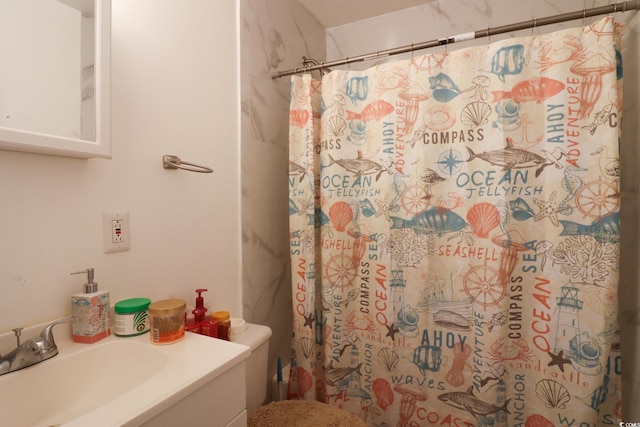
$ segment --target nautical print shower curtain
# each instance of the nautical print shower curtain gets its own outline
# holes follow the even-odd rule
[[[294,323],[289,398],[320,400],[358,414],[369,426],[584,426],[617,424],[621,417],[620,354],[617,324],[620,226],[619,159],[622,71],[619,41],[621,29],[609,16],[586,27],[505,40],[478,47],[420,55],[358,71],[334,70],[318,81],[307,75],[293,77],[291,88],[289,188],[290,240]]]

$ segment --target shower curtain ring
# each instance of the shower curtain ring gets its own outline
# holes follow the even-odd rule
[[[533,24],[532,28],[531,35],[534,36],[534,31],[537,25],[537,18],[535,17],[533,17]]]
[[[583,24],[581,25],[585,26],[586,24],[586,8],[583,8]]]

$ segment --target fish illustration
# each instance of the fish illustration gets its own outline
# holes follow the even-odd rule
[[[440,102],[446,102],[450,101],[459,95],[461,92],[459,88],[453,81],[449,76],[443,73],[439,73],[439,74],[433,77],[428,78],[432,92],[433,98]]]
[[[412,219],[408,220],[397,217],[390,217],[392,221],[391,229],[408,228],[412,228],[416,233],[431,234],[442,234],[461,230],[468,225],[462,217],[448,209],[434,206],[415,215]]]
[[[300,183],[303,179],[307,172],[305,168],[295,162],[289,161],[289,175],[299,175],[300,179],[299,177]]]
[[[551,97],[557,94],[566,87],[562,82],[546,77],[540,77],[522,81],[513,86],[511,91],[493,91],[493,103],[497,102],[503,99],[512,99],[518,103],[536,101],[539,105],[546,99]]]
[[[377,173],[376,180],[377,181],[383,172],[387,171],[391,173],[388,168],[374,161],[364,158],[361,151],[359,151],[356,159],[343,159],[335,160],[329,153],[329,158],[330,162],[328,166],[335,164],[337,164],[346,170],[353,173],[357,176],[372,174]]]
[[[347,96],[351,99],[354,105],[357,105],[357,101],[366,99],[368,95],[368,75],[363,77],[354,77],[350,78],[346,85],[345,92]]]
[[[477,157],[495,166],[502,166],[503,171],[511,169],[521,169],[533,167],[537,167],[535,177],[539,176],[543,169],[553,163],[534,153],[526,150],[514,148],[513,141],[510,137],[506,137],[506,148],[477,154],[467,146],[470,156],[467,162],[471,161]]]
[[[327,214],[324,213],[320,207],[319,207],[315,209],[315,214],[313,220],[315,220],[308,225],[315,224],[316,227],[321,227],[331,222],[331,221]]]
[[[594,237],[598,243],[615,243],[619,241],[620,237],[620,212],[616,212],[595,220],[590,225],[586,225],[564,220],[559,220],[559,223],[564,227],[559,236],[584,235],[588,235]]]
[[[506,322],[508,319],[508,310],[507,310],[496,313],[494,313],[491,318],[488,322],[481,322],[484,324],[488,325],[488,331],[491,332],[494,327],[497,326],[503,326]]]
[[[289,215],[293,215],[299,212],[299,209],[295,203],[290,197],[289,200]]]
[[[509,414],[508,405],[511,399],[507,399],[502,407],[487,403],[477,398],[473,393],[473,386],[470,386],[466,392],[451,392],[438,395],[437,398],[446,404],[455,408],[465,410],[469,412],[476,418],[480,415],[486,416],[500,411],[504,411]]]
[[[582,129],[588,129],[591,135],[593,135],[598,127],[608,121],[614,104],[609,104],[598,112],[594,114],[594,120],[589,124],[585,126],[582,126]]]
[[[511,75],[519,74],[523,70],[524,62],[524,46],[520,44],[507,46],[498,50],[493,56],[491,64],[491,73],[496,74],[502,82],[505,82],[504,75],[510,74]]]
[[[325,380],[328,385],[336,386],[339,381],[343,379],[349,375],[353,372],[357,372],[361,377],[362,375],[361,370],[362,362],[355,367],[343,367],[333,368],[333,359],[329,364],[326,369],[325,376]]]
[[[365,121],[378,120],[394,111],[393,105],[383,100],[378,100],[368,104],[362,109],[361,113],[357,113],[352,111],[347,111],[347,120],[352,120],[356,119]]]

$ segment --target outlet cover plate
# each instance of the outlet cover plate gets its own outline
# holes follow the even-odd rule
[[[130,250],[131,239],[130,239],[129,216],[129,212],[125,210],[103,212],[103,233],[104,253],[112,253],[126,251]]]

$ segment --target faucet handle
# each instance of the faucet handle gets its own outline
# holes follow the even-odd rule
[[[75,317],[72,315],[59,319],[51,323],[44,328],[40,335],[50,346],[55,347],[55,343],[53,335],[52,330],[54,326],[59,324],[72,321]]]
[[[22,327],[19,327],[12,329],[16,337],[17,341],[17,347],[20,347],[20,339],[21,333],[24,328]]]

